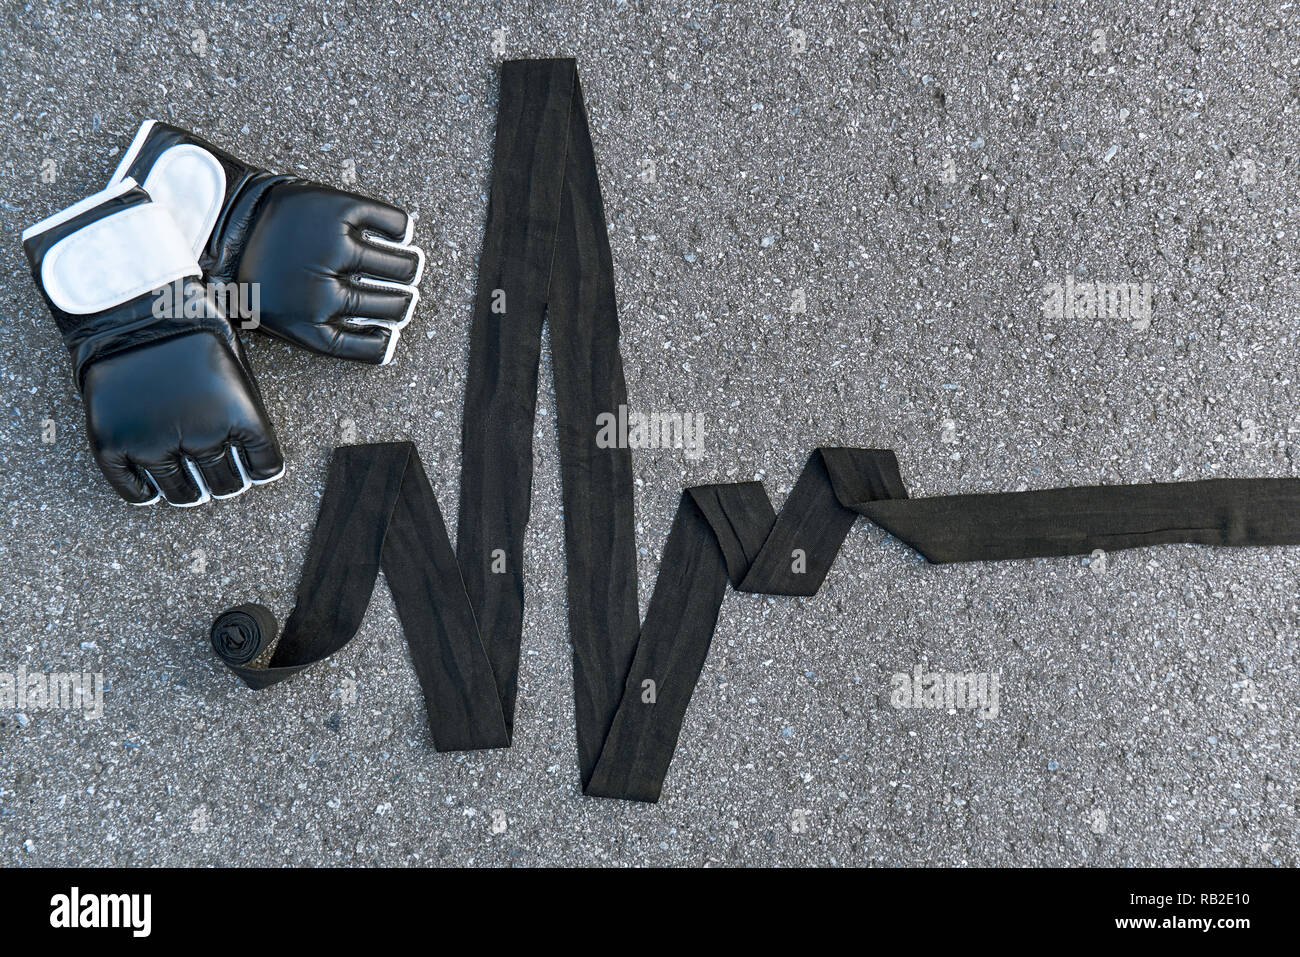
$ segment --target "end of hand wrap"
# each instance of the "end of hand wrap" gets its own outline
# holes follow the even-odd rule
[[[210,631],[210,640],[214,651],[226,664],[236,670],[254,660],[264,648],[269,646],[278,633],[278,623],[271,610],[262,605],[250,603],[228,609],[216,617]]]

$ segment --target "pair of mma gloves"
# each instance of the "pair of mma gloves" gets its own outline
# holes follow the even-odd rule
[[[411,243],[413,220],[407,213],[386,203],[250,166],[181,129],[150,120],[142,125],[106,189],[25,230],[22,238],[35,280],[71,353],[75,383],[84,401],[89,439],[97,463],[117,493],[130,504],[192,506],[231,497],[282,476],[285,462],[240,339],[212,289],[235,290],[243,302],[257,302],[256,329],[320,354],[374,364],[387,364],[417,302],[424,253]]]

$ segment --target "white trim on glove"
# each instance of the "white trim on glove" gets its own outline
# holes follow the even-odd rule
[[[141,125],[126,152],[109,180],[110,186],[124,178],[148,139],[149,133],[156,124],[157,120],[149,119]]]
[[[21,235],[21,241],[25,242],[30,238],[40,234],[128,191],[137,185],[134,179],[112,183],[104,189],[86,197],[76,203],[25,229]]]
[[[417,258],[417,270],[408,284],[362,275],[355,277],[356,284],[374,288],[409,293],[410,300],[405,313],[399,321],[361,317],[348,317],[343,320],[345,324],[355,327],[380,327],[390,330],[385,355],[379,365],[387,365],[392,362],[401,332],[410,322],[420,297],[418,286],[425,267],[425,255],[422,249],[412,244],[415,220],[408,212],[404,235],[401,241],[394,241],[372,230],[362,231],[362,240],[380,247],[413,252]]]

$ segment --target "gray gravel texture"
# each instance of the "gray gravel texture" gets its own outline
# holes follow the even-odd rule
[[[0,18],[0,230],[0,460],[3,464],[0,670],[102,671],[108,683],[102,720],[52,710],[0,714],[0,865],[108,864],[845,865],[1296,865],[1300,550],[1167,547],[1113,554],[1102,564],[1062,559],[935,567],[860,521],[819,595],[801,600],[728,593],[661,802],[651,806],[583,798],[576,771],[559,479],[548,362],[539,413],[519,721],[512,750],[436,754],[391,600],[381,582],[358,639],[329,663],[259,695],[243,689],[209,652],[205,630],[217,609],[256,599],[287,615],[332,447],[342,441],[416,440],[446,514],[455,516],[468,315],[484,221],[500,58],[573,54],[580,61],[611,231],[632,407],[703,413],[707,448],[698,462],[675,450],[635,452],[643,610],[682,485],[759,477],[779,503],[817,443],[895,448],[913,495],[1296,472],[1300,438],[1297,374],[1300,9],[1239,3],[1090,4],[598,3],[61,3],[5,1]],[[278,484],[199,510],[124,507],[93,466],[65,351],[26,271],[19,231],[104,184],[140,120],[167,118],[263,165],[341,186],[350,160],[361,190],[418,210],[417,240],[429,254],[421,305],[391,368],[352,367],[254,336],[250,354],[286,449],[290,472]],[[1000,674],[999,716],[890,707],[890,676],[916,667]],[[1065,279],[1153,283],[1151,324],[1044,316],[1043,288]]]

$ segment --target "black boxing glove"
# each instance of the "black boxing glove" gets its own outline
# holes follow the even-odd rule
[[[283,457],[237,335],[197,281],[201,271],[188,241],[164,209],[131,179],[127,178],[24,231],[22,239],[36,281],[71,352],[75,383],[85,403],[88,433],[94,457],[114,489],[129,503],[146,506],[164,497],[172,505],[194,506],[215,498],[229,498],[283,475]]]
[[[238,287],[243,303],[257,301],[255,328],[321,354],[376,364],[391,362],[400,332],[414,312],[425,257],[411,242],[413,219],[392,205],[289,176],[272,174],[244,163],[185,130],[150,120],[142,125],[115,172],[111,184],[132,176],[167,210],[189,240],[209,282],[246,284]]]

